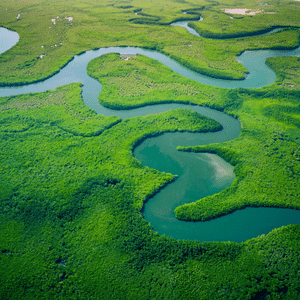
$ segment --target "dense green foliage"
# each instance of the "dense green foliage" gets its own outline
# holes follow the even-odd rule
[[[269,58],[266,60],[266,64],[270,67],[276,72],[277,76],[277,82],[279,86],[282,86],[289,89],[295,89],[299,90],[300,88],[300,79],[298,75],[300,71],[300,59],[297,57],[279,57],[277,58]]]
[[[133,148],[144,139],[164,132],[183,131],[205,132],[219,130],[221,125],[186,109],[174,110],[164,113],[126,119],[97,115],[85,106],[81,98],[81,83],[59,87],[54,91],[0,98],[0,298],[5,299],[187,299],[300,299],[300,225],[289,225],[242,243],[224,242],[177,241],[170,237],[158,235],[143,218],[141,212],[144,202],[175,178],[173,174],[168,174],[143,166],[132,154]],[[177,208],[177,218],[203,221],[246,206],[269,206],[299,208],[300,138],[298,58],[271,58],[266,63],[278,73],[277,81],[271,86],[256,90],[228,90],[206,86],[181,77],[155,61],[139,55],[126,61],[121,59],[118,54],[109,54],[91,61],[87,71],[104,85],[99,99],[107,107],[126,108],[173,101],[209,106],[236,116],[241,121],[242,130],[239,138],[233,141],[201,147],[186,147],[179,150],[217,153],[233,165],[236,176],[232,186],[220,193]],[[229,0],[225,3],[214,1],[131,1],[118,2],[114,1],[10,1],[0,3],[0,24],[18,31],[21,37],[19,44],[0,56],[0,84],[32,82],[52,75],[77,53],[93,48],[120,45],[131,45],[152,48],[167,53],[186,65],[213,76],[238,78],[245,70],[235,60],[235,55],[246,49],[278,47],[293,47],[298,43],[299,33],[293,29],[268,36],[215,41],[190,36],[185,29],[164,25],[181,18],[192,19],[213,14],[220,16],[221,8],[235,7],[236,2]],[[228,33],[251,32],[274,26],[299,26],[298,21],[283,15],[290,8],[297,15],[300,4],[282,0],[280,5],[269,2],[270,9],[277,8],[277,23],[274,15],[247,17]],[[256,8],[256,1],[240,1],[239,6]],[[210,30],[222,31],[220,22]],[[64,18],[74,17],[73,21]]]
[[[165,174],[143,166],[131,155],[134,145],[146,136],[153,135],[163,131],[182,130],[203,130],[210,121],[188,110],[177,110],[157,115],[127,119],[98,135],[86,137],[66,131],[60,124],[57,111],[64,111],[63,120],[76,115],[68,106],[81,96],[78,84],[59,88],[55,91],[5,98],[1,106],[3,113],[14,115],[22,112],[21,118],[34,118],[34,125],[26,130],[8,130],[4,127],[1,132],[1,191],[1,224],[0,237],[1,253],[1,280],[0,291],[2,299],[54,299],[62,297],[66,299],[134,299],[138,294],[140,299],[158,298],[237,299],[255,299],[256,295],[287,296],[291,299],[299,297],[298,280],[300,226],[288,226],[242,244],[230,243],[203,243],[187,241],[176,241],[171,238],[157,235],[143,218],[140,212],[144,200],[174,178],[171,174]],[[92,118],[99,118],[84,107],[80,112]],[[47,120],[42,121],[45,116],[45,108],[54,107],[52,111],[48,110]],[[38,99],[42,98],[46,100],[42,105]],[[47,100],[51,94],[54,103]],[[79,122],[74,128],[81,128]],[[82,105],[77,101],[78,108]]]
[[[71,181],[76,187],[76,181],[84,179],[82,172],[91,172],[95,168],[95,172],[101,174],[99,167],[94,165],[97,160],[106,171],[124,175],[128,172],[133,176],[131,170],[123,170],[130,164],[137,165],[139,170],[141,166],[132,156],[132,150],[135,144],[147,136],[152,136],[164,131],[207,131],[220,129],[220,125],[213,121],[187,110],[170,111],[159,115],[127,119],[112,128],[103,132],[104,126],[108,128],[121,121],[117,117],[111,117],[97,116],[80,102],[80,91],[77,84],[59,88],[55,91],[29,95],[5,98],[1,107],[2,111],[1,116],[2,132],[1,130],[2,164],[3,170],[2,175],[1,190],[6,191],[2,194],[8,206],[19,185],[21,190],[25,187],[22,181],[17,185],[18,177],[26,179],[28,189],[34,189],[33,195],[26,196],[25,201],[38,196],[36,185],[40,189],[42,199],[47,193],[58,198],[58,191],[48,190],[49,180],[61,173],[54,169],[63,167],[66,171],[65,178],[57,180],[60,192],[66,197],[66,191],[72,192]],[[146,184],[143,188],[148,189],[147,192],[141,192],[141,202],[145,195],[151,195],[158,187],[150,187]],[[83,112],[77,111],[75,115],[71,108],[73,104],[83,107]],[[113,158],[114,150],[118,164],[108,162]],[[46,99],[42,105],[33,105],[42,98]],[[76,170],[74,177],[68,172],[73,166]],[[19,143],[22,145],[20,149],[15,146],[15,150],[11,154],[11,148]],[[93,147],[104,156],[98,155],[94,157]],[[81,148],[85,149],[77,158],[75,154]],[[45,170],[39,170],[41,161],[44,166]],[[86,122],[82,122],[83,117],[89,117]],[[49,150],[54,156],[50,160]],[[47,101],[51,95],[53,102]],[[81,120],[76,122],[76,114]],[[93,141],[94,146],[90,145],[88,141]],[[167,175],[168,180],[174,176]],[[65,152],[67,161],[63,159]],[[47,192],[43,191],[43,183]],[[100,138],[98,143],[94,138]],[[10,160],[14,154],[14,161]],[[41,138],[45,135],[50,138]],[[101,139],[98,135],[102,132]],[[88,164],[84,163],[87,158]],[[67,160],[71,157],[71,161]]]
[[[1,114],[0,131],[5,132],[23,132],[36,125],[36,123],[50,123],[65,131],[69,132],[75,135],[90,136],[98,135],[108,128],[121,121],[116,117],[106,117],[99,115],[87,108],[83,102],[80,95],[81,91],[80,84],[72,84],[69,88],[62,87],[58,88],[57,92],[48,91],[42,94],[26,94],[21,96],[11,97],[4,97],[0,99],[0,110]]]
[[[156,115],[120,120],[114,117],[97,116],[82,104],[79,83],[41,93],[1,98],[1,164],[2,168],[1,195],[1,265],[2,275],[1,294],[4,299],[64,298],[69,299],[119,299],[148,298],[247,299],[263,296],[295,298],[299,296],[298,275],[300,240],[299,226],[289,226],[239,245],[235,243],[204,243],[174,240],[151,231],[151,225],[144,221],[140,212],[143,202],[174,178],[172,174],[165,174],[142,166],[132,155],[132,148],[144,138],[164,131],[185,130],[196,131],[217,130],[219,125],[188,110],[178,110]],[[150,79],[155,89],[169,86],[168,78],[172,78],[172,83],[186,92],[186,84],[197,91],[188,96],[191,102],[202,103],[206,95],[210,105],[237,115],[243,124],[242,136],[234,141],[203,148],[195,147],[192,151],[208,151],[217,153],[235,166],[236,179],[232,186],[219,194],[201,200],[200,215],[209,218],[246,205],[282,205],[288,196],[288,207],[298,207],[297,186],[299,175],[297,132],[293,123],[287,127],[269,118],[268,110],[287,96],[284,106],[296,105],[299,97],[282,88],[273,87],[258,91],[213,89],[182,78],[156,62],[141,56],[124,61],[115,53],[93,60],[89,66],[89,72],[95,72],[103,85],[103,93],[114,81],[120,94],[106,93],[106,105],[120,97],[126,107],[152,103],[146,89]],[[136,98],[136,89],[126,89],[132,80],[130,71],[139,73],[141,93],[138,104],[129,101]],[[186,219],[199,219],[199,206],[178,207],[189,215]],[[275,185],[279,193],[272,194],[270,187]],[[245,194],[254,196],[245,202]],[[111,129],[98,131],[105,126]],[[277,72],[283,65],[277,64]],[[265,166],[258,170],[257,165]],[[266,201],[266,192],[270,201]],[[207,215],[208,210],[214,214]]]
[[[282,88],[278,88],[274,86],[265,88],[260,91],[252,91],[240,90],[238,95],[244,99],[243,103],[238,109],[233,111],[238,117],[242,124],[242,132],[238,139],[220,145],[216,144],[200,147],[179,147],[179,150],[198,152],[209,152],[218,154],[235,166],[236,177],[231,187],[218,194],[200,200],[195,203],[187,204],[176,209],[176,217],[183,220],[206,220],[249,206],[265,206],[295,208],[300,208],[299,181],[300,172],[299,157],[299,130],[300,126],[299,113],[299,106],[300,93],[296,91],[290,91]],[[280,70],[280,65],[276,64],[277,70]]]

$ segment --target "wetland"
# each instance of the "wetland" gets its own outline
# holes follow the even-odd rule
[[[203,5],[180,2],[166,2],[123,5],[74,1],[70,7],[67,3],[25,5],[6,2],[1,4],[0,24],[20,34],[19,42],[1,54],[0,99],[1,175],[0,253],[1,299],[133,299],[137,298],[196,299],[297,299],[299,295],[299,208],[299,127],[299,26],[299,19],[294,18],[298,3],[269,4],[262,8],[249,1],[246,6],[253,11],[267,11],[253,16],[232,16],[224,13],[225,4],[215,2]],[[168,25],[182,19],[182,15],[194,24],[199,37],[178,26]],[[203,21],[194,22],[201,14]],[[255,73],[262,77],[255,81]]]
[[[97,82],[86,73],[87,64],[94,58],[111,53],[127,53],[142,54],[164,63],[179,74],[202,83],[226,87],[243,87],[264,86],[275,81],[276,75],[265,63],[266,58],[286,55],[295,56],[300,55],[300,47],[294,50],[278,51],[255,51],[249,52],[240,60],[249,71],[249,76],[241,82],[235,81],[230,82],[202,76],[183,67],[174,61],[156,52],[135,48],[124,47],[126,48],[105,48],[82,54],[77,57],[57,74],[43,82],[25,86],[0,88],[0,95],[6,96],[18,93],[39,92],[54,89],[62,84],[69,84],[77,81],[83,83],[83,101],[99,114],[110,116],[116,115],[122,119],[144,115],[160,113],[171,109],[188,108],[220,123],[222,127],[221,132],[200,134],[192,133],[166,133],[159,137],[152,138],[141,143],[134,151],[134,156],[145,165],[152,168],[179,176],[174,182],[157,194],[146,203],[143,212],[145,219],[150,222],[155,231],[179,239],[187,239],[203,241],[233,241],[240,242],[269,232],[274,228],[290,224],[300,224],[300,212],[286,209],[254,208],[239,211],[218,220],[213,220],[197,224],[184,221],[176,220],[174,211],[177,206],[198,200],[207,196],[217,193],[230,186],[235,177],[232,166],[213,154],[191,154],[175,150],[177,146],[192,146],[223,142],[239,137],[240,125],[238,121],[220,112],[207,108],[174,104],[153,105],[124,111],[108,109],[99,104],[97,96],[101,91],[101,84]],[[276,211],[276,217],[272,217]]]

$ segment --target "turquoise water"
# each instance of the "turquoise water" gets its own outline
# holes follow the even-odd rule
[[[89,51],[79,56],[75,56],[73,60],[57,74],[47,80],[34,84],[17,87],[10,87],[0,88],[0,96],[5,96],[33,92],[41,92],[74,82],[83,82],[83,99],[87,106],[93,109],[99,114],[108,115],[116,115],[122,118],[151,114],[178,108],[188,108],[206,116],[215,119],[223,125],[223,131],[212,133],[167,133],[157,137],[147,139],[134,150],[134,154],[143,164],[156,169],[178,175],[177,179],[172,183],[168,185],[146,203],[143,210],[143,215],[160,234],[165,234],[178,239],[187,239],[205,241],[224,241],[229,240],[239,242],[270,232],[274,228],[293,223],[300,224],[300,211],[290,209],[268,208],[247,208],[208,222],[187,222],[176,220],[173,210],[179,205],[197,200],[201,198],[221,191],[230,185],[235,177],[232,166],[216,155],[208,154],[200,154],[180,152],[176,150],[176,146],[201,145],[226,141],[239,137],[240,123],[235,119],[223,113],[205,107],[177,104],[168,104],[147,106],[142,108],[123,111],[116,111],[105,108],[98,103],[97,98],[101,90],[101,84],[86,74],[86,66],[90,60],[101,55],[112,52],[127,53],[139,53],[158,60],[179,74],[205,84],[230,88],[245,87],[257,88],[273,83],[277,77],[264,63],[266,58],[285,55],[292,56],[300,56],[300,49],[281,51],[247,51],[237,59],[251,72],[244,81],[231,81],[214,79],[195,73],[180,65],[166,56],[156,52],[132,47],[112,47]]]
[[[13,47],[19,40],[19,35],[15,32],[0,27],[0,54],[1,54]]]
[[[181,22],[176,22],[169,24],[173,26],[177,26],[181,27],[186,28],[188,32],[196,36],[200,37],[200,35],[192,28],[188,26],[188,23],[192,21],[179,21]],[[203,19],[201,16],[200,19],[197,21],[202,21]]]
[[[75,56],[73,60],[57,74],[47,80],[34,84],[16,87],[5,87],[0,89],[0,97],[25,93],[46,91],[48,89],[55,89],[56,87],[74,82],[82,82],[84,85],[83,90],[84,100],[87,105],[91,108],[102,114],[110,113],[106,111],[98,104],[97,97],[101,90],[101,84],[97,81],[86,74],[86,67],[89,61],[104,54],[113,52],[122,53],[138,53],[157,60],[170,68],[178,74],[202,83],[215,86],[229,88],[259,88],[270,84],[274,82],[276,78],[275,74],[271,69],[266,66],[265,61],[267,57],[286,56],[300,56],[300,47],[293,50],[270,50],[248,51],[236,58],[250,71],[245,80],[238,81],[236,80],[228,80],[216,79],[205,76],[192,71],[180,65],[176,62],[163,54],[153,51],[132,47],[111,47],[107,48],[102,48],[98,50],[90,50],[79,56]]]

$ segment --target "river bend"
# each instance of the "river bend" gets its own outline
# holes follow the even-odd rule
[[[155,105],[124,111],[116,111],[102,107],[97,100],[102,85],[96,80],[87,75],[86,70],[88,62],[94,58],[110,52],[127,53],[138,53],[158,60],[179,74],[202,83],[221,87],[232,88],[242,87],[247,88],[256,88],[271,84],[276,79],[276,75],[264,64],[266,57],[284,56],[300,56],[300,49],[280,51],[263,50],[257,51],[246,51],[238,59],[250,72],[246,79],[242,81],[234,81],[214,79],[196,73],[180,65],[168,57],[157,52],[131,47],[112,47],[88,51],[81,55],[77,56],[57,74],[46,80],[38,83],[16,87],[8,87],[0,88],[0,97],[33,92],[41,92],[74,82],[83,82],[83,99],[86,105],[100,114],[108,116],[116,115],[122,118],[126,118],[156,113],[178,108],[188,108],[222,123],[223,131],[211,133],[166,133],[157,137],[147,139],[134,150],[134,155],[144,164],[162,171],[169,172],[179,175],[175,181],[164,188],[145,204],[143,214],[146,220],[150,221],[154,229],[161,234],[165,234],[178,239],[185,239],[205,241],[224,241],[229,240],[239,242],[270,232],[274,228],[293,223],[300,224],[300,211],[289,209],[267,208],[247,208],[207,222],[187,222],[176,220],[173,210],[179,205],[197,200],[203,197],[219,192],[230,185],[234,178],[233,167],[216,155],[201,153],[188,153],[177,151],[176,146],[183,146],[202,145],[227,141],[238,137],[240,130],[240,123],[235,119],[221,112],[204,107],[178,104],[169,104]]]

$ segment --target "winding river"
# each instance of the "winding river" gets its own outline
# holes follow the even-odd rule
[[[202,37],[197,31],[189,26],[189,23],[192,22],[199,22],[203,20],[203,19],[200,15],[200,19],[197,21],[187,20],[189,21],[182,21],[176,22],[169,24],[172,26],[177,26],[181,27],[186,28],[187,31],[192,34],[198,37]],[[271,30],[264,32],[266,33],[259,34],[260,36],[262,35],[266,35],[278,32],[282,28],[276,28],[274,29],[269,29]],[[210,38],[213,39],[215,38]],[[205,38],[207,38],[206,36]]]
[[[188,32],[196,36],[200,37],[200,36],[197,32],[197,31],[190,27],[188,25],[189,22],[194,22],[196,21],[192,21],[188,20],[190,21],[182,21],[176,22],[169,24],[172,26],[177,26],[181,27],[186,28]],[[201,16],[199,20],[198,21],[198,22],[203,20],[203,19]]]
[[[156,169],[178,175],[175,181],[164,188],[147,202],[144,207],[143,214],[159,234],[165,234],[176,239],[185,239],[205,241],[225,241],[229,240],[239,242],[270,232],[274,228],[290,224],[300,224],[300,210],[272,208],[247,208],[207,222],[187,222],[176,220],[174,213],[175,207],[184,203],[188,203],[221,191],[230,185],[235,177],[232,166],[216,155],[201,153],[186,153],[175,150],[178,145],[202,145],[227,141],[238,137],[241,127],[237,120],[223,113],[205,107],[177,104],[169,104],[155,105],[124,111],[115,111],[101,106],[97,99],[101,89],[101,84],[86,74],[87,63],[94,58],[104,54],[113,52],[126,53],[139,53],[158,60],[179,74],[205,84],[230,88],[242,87],[247,88],[256,88],[271,84],[276,78],[275,73],[264,64],[266,57],[283,56],[300,56],[300,47],[294,50],[278,51],[248,51],[242,54],[238,59],[250,72],[246,79],[242,81],[219,80],[207,77],[191,71],[172,60],[166,56],[156,52],[132,47],[112,47],[89,51],[76,57],[57,74],[47,80],[34,84],[17,87],[8,87],[0,88],[0,97],[33,92],[41,92],[74,82],[83,82],[83,99],[86,105],[100,114],[108,116],[116,115],[122,118],[127,118],[156,113],[178,108],[188,108],[222,123],[223,130],[215,133],[166,133],[154,138],[147,139],[134,149],[134,154],[143,164]],[[8,36],[15,33],[4,29]]]

